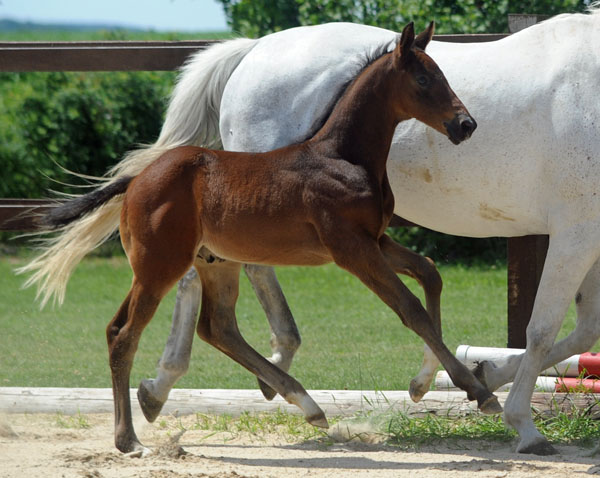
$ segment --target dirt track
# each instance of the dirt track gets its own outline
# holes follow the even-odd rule
[[[143,425],[141,420],[136,419],[136,428],[142,441],[155,452],[144,459],[124,457],[112,445],[112,414],[85,415],[89,428],[66,428],[57,415],[16,415],[0,417],[0,478],[42,477],[47,478],[123,478],[127,477],[146,478],[256,478],[335,477],[413,477],[419,475],[424,478],[475,477],[554,477],[583,476],[587,473],[600,473],[600,459],[584,457],[586,451],[573,447],[558,447],[561,455],[547,458],[521,456],[512,452],[514,444],[469,443],[467,448],[457,444],[423,448],[418,452],[406,451],[380,444],[348,443],[342,444],[290,441],[289,436],[236,434],[189,430],[178,437],[181,426],[193,425],[193,417],[159,419],[159,425]],[[179,457],[177,442],[187,453]]]

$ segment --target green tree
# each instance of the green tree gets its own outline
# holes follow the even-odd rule
[[[240,33],[248,37],[258,37],[273,32],[293,27],[298,26],[299,2],[292,0],[219,0],[222,4],[230,26],[234,32]]]
[[[508,0],[396,0],[273,0],[220,0],[224,7],[229,24],[234,31],[250,37],[257,37],[272,32],[296,26],[317,24],[335,21],[346,21],[373,25],[398,31],[409,21],[415,21],[417,28],[424,28],[430,20],[436,20],[438,33],[495,33],[508,31],[507,13],[529,13],[553,15],[564,12],[582,11],[586,6],[585,0],[536,0],[530,1]]]

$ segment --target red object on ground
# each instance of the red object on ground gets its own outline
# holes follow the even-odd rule
[[[586,376],[593,376],[600,377],[600,354],[598,353],[587,352],[580,355],[578,362],[578,368],[579,374],[583,374]]]
[[[559,378],[556,378],[555,392],[571,392],[600,393],[600,379],[582,379],[569,377]]]

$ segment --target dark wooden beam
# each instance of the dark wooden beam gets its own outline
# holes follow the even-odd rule
[[[190,54],[219,42],[221,40],[198,40],[196,41],[152,41],[146,42],[130,41],[92,42],[0,42],[0,71],[6,72],[55,71],[157,71],[174,70],[181,66]],[[465,43],[495,41],[508,35],[505,34],[478,34],[474,35],[436,35],[434,39],[440,41]]]
[[[526,329],[532,313],[535,299],[547,252],[549,239],[547,235],[533,235],[528,236],[509,238],[507,247],[508,279],[508,341],[507,346],[511,348],[526,348]]]
[[[7,72],[54,71],[158,71],[173,70],[181,66],[190,54],[219,42],[214,40],[163,42],[0,42],[0,71]]]
[[[0,230],[9,231],[30,231],[35,229],[34,221],[36,215],[42,214],[55,205],[56,201],[40,199],[0,199]]]

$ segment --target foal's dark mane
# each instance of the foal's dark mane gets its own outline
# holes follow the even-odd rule
[[[326,109],[323,115],[314,122],[307,135],[297,143],[301,143],[310,139],[322,128],[329,117],[347,91],[364,70],[374,62],[383,56],[392,53],[394,48],[400,40],[400,34],[393,41],[381,44],[377,48],[370,52],[364,52],[355,61],[356,67],[356,71],[341,87],[337,92]]]

